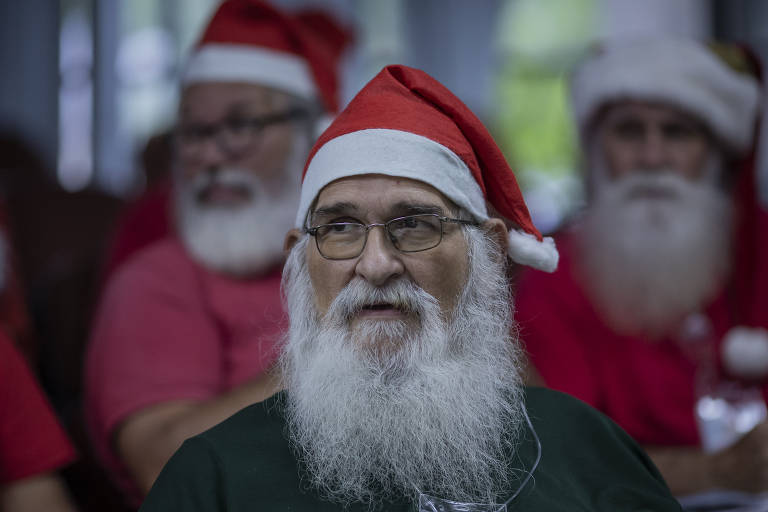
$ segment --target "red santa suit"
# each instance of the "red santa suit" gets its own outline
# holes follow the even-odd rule
[[[280,269],[275,268],[260,276],[249,279],[236,279],[212,272],[191,259],[179,241],[174,238],[167,238],[148,247],[119,268],[106,288],[94,325],[86,365],[86,409],[93,439],[98,452],[117,474],[126,477],[111,448],[116,427],[131,414],[155,404],[179,400],[206,400],[217,396],[264,372],[275,360],[281,335],[287,325],[280,298]]]
[[[173,230],[170,210],[172,199],[171,181],[163,181],[147,191],[127,207],[119,219],[114,232],[112,242],[105,261],[103,272],[105,280],[109,278],[120,265],[129,259],[134,254],[149,245],[170,235]]]
[[[556,273],[524,272],[519,281],[516,294],[516,317],[520,326],[520,336],[534,366],[548,387],[572,394],[607,414],[639,442],[650,445],[698,445],[699,437],[694,416],[696,364],[679,341],[671,337],[653,341],[641,337],[618,334],[608,326],[590,301],[577,269],[574,233],[566,232],[555,238],[561,262]],[[742,322],[734,315],[731,286],[723,289],[702,311],[710,321],[715,339],[720,341],[728,331]],[[755,315],[749,325],[768,327],[768,298],[763,294],[762,303],[753,303],[753,310],[763,310],[762,316]],[[764,236],[761,241],[763,254],[768,255],[768,237]],[[762,289],[768,289],[766,273],[753,276],[763,280]],[[768,215],[762,214],[762,225],[768,234]],[[763,393],[768,397],[768,385]]]

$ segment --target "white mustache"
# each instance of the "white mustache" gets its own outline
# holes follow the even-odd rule
[[[208,172],[200,174],[193,179],[192,185],[192,189],[195,193],[199,193],[212,185],[220,185],[246,188],[251,191],[259,187],[258,179],[249,172],[235,169],[224,169],[216,172]]]
[[[637,171],[627,176],[617,183],[621,197],[627,200],[655,197],[669,199],[680,199],[691,185],[683,178],[673,171],[659,171],[649,172]]]
[[[437,305],[437,300],[431,295],[414,283],[405,279],[399,279],[384,287],[377,287],[373,286],[361,278],[355,278],[342,290],[332,303],[325,317],[332,322],[345,322],[369,306],[387,304],[404,313],[422,315],[428,305]]]

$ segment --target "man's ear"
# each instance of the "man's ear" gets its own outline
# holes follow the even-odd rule
[[[496,242],[504,255],[506,256],[508,253],[509,235],[505,224],[501,219],[493,217],[482,223],[481,226],[486,233]]]
[[[292,228],[287,234],[285,239],[283,248],[285,253],[290,252],[294,246],[302,236],[302,231],[297,228]]]

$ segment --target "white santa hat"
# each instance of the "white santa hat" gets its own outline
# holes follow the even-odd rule
[[[735,71],[704,45],[696,41],[666,37],[658,37],[653,39],[616,42],[600,46],[574,73],[571,86],[572,106],[580,130],[584,133],[595,115],[602,107],[615,101],[630,100],[657,101],[676,106],[696,116],[708,126],[710,130],[732,150],[742,153],[749,149],[752,141],[760,94],[758,82],[753,76]]]
[[[337,68],[343,50],[351,40],[351,34],[325,13],[318,11],[305,11],[294,14],[286,13],[260,0],[225,0],[217,9],[183,70],[181,84],[186,85],[202,82],[235,82],[254,83],[278,89],[307,100],[321,100],[327,112],[335,113],[338,108],[338,91]]]
[[[558,254],[552,239],[542,237],[533,224],[513,173],[500,150],[479,119],[445,87],[422,71],[399,64],[385,68],[365,86],[321,136],[310,153],[304,176],[296,226],[304,226],[311,206],[322,189],[331,182],[345,177],[368,174],[378,174],[419,180],[434,187],[480,222],[490,218],[487,203],[514,226],[510,232],[509,255],[517,263],[552,272],[557,266]]]

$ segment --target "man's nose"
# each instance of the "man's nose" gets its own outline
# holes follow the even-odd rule
[[[218,134],[206,138],[202,143],[202,145],[199,160],[202,165],[209,168],[216,168],[227,162],[231,156],[218,138]]]
[[[645,170],[652,171],[661,170],[668,167],[670,151],[668,142],[661,131],[657,130],[648,130],[638,149],[638,167]]]
[[[405,269],[401,259],[402,255],[388,238],[388,231],[382,226],[372,228],[369,232],[365,247],[358,259],[355,269],[356,274],[360,276],[374,286],[381,286],[391,279],[401,276]]]

